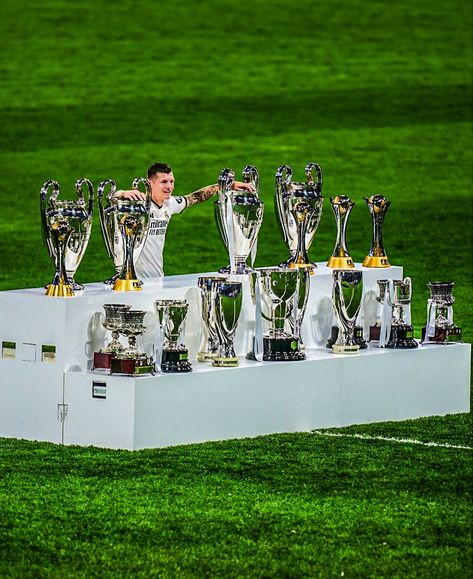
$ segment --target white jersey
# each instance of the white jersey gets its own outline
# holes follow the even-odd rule
[[[151,201],[150,220],[148,234],[142,250],[138,258],[135,262],[135,268],[138,279],[163,276],[163,252],[166,232],[170,219],[173,214],[180,213],[187,207],[187,200],[182,196],[172,196],[160,207]]]

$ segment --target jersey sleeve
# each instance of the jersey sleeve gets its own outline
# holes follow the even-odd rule
[[[169,199],[169,203],[172,214],[181,213],[187,206],[187,199],[183,196],[173,196]]]

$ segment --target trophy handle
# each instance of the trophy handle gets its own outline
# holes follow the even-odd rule
[[[292,170],[290,166],[286,165],[282,165],[278,167],[275,175],[276,185],[276,189],[278,196],[282,195],[284,189],[290,186],[292,178]]]
[[[323,173],[321,168],[319,164],[315,163],[308,163],[305,168],[305,173],[307,181],[307,184],[312,185],[316,184],[322,186],[323,180]],[[316,175],[316,179],[315,180],[313,174],[314,170]]]
[[[40,208],[42,228],[43,238],[48,253],[53,260],[54,256],[54,244],[51,238],[47,222],[47,207],[50,202],[56,200],[60,192],[60,187],[57,181],[53,180],[48,180],[43,185],[40,191]],[[52,188],[52,192],[48,195],[49,188]]]
[[[242,175],[245,182],[252,184],[255,190],[255,195],[258,196],[259,190],[259,174],[257,168],[251,165],[247,165],[243,170]]]
[[[408,288],[409,294],[408,298],[410,304],[412,297],[412,281],[410,277],[405,277],[403,281],[403,282]]]
[[[148,212],[149,213],[151,205],[151,185],[148,179],[142,178],[143,177],[138,177],[133,180],[132,185],[133,189],[139,189],[139,184],[143,184],[145,188],[146,199],[145,206]]]
[[[110,191],[107,197],[109,206],[116,192],[117,186],[115,180],[108,179],[100,182],[97,191],[98,207],[99,213],[99,217],[102,233],[106,248],[109,257],[113,258],[112,245],[112,240],[111,240],[107,229],[106,224],[105,210],[103,202],[104,191],[107,185],[110,185]]]
[[[224,196],[230,191],[232,190],[233,184],[235,180],[235,174],[233,170],[229,168],[224,168],[221,172],[219,176],[218,184],[219,190],[219,194],[220,200]]]
[[[93,185],[89,179],[85,178],[81,178],[75,182],[75,187],[76,193],[79,199],[79,203],[85,205],[85,201],[83,187],[84,183],[87,187],[88,195],[87,209],[89,216],[92,216],[93,211],[94,193]]]

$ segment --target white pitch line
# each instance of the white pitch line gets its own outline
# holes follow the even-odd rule
[[[473,450],[473,447],[458,445],[454,445],[446,443],[426,442],[414,439],[410,439],[368,435],[360,434],[349,434],[321,431],[312,431],[312,433],[320,436],[337,437],[352,438],[364,440],[375,440],[409,444],[414,444],[431,447],[437,447],[469,450]]]

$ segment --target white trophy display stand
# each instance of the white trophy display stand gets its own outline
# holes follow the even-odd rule
[[[284,432],[309,431],[316,428],[412,418],[469,411],[471,344],[424,345],[412,350],[380,349],[372,345],[355,355],[336,355],[324,347],[334,322],[331,298],[331,270],[319,263],[316,272],[311,278],[311,288],[301,332],[308,360],[297,362],[255,362],[244,359],[251,346],[254,329],[254,312],[247,276],[232,276],[244,283],[243,305],[235,341],[235,350],[241,361],[238,368],[214,368],[208,363],[200,363],[194,360],[204,341],[200,312],[200,299],[196,274],[146,281],[141,292],[113,292],[101,283],[87,284],[84,291],[71,298],[45,297],[43,288],[0,291],[0,436],[132,450]],[[183,340],[188,349],[194,371],[184,374],[160,374],[131,377],[92,370],[93,354],[110,341],[110,334],[102,326],[104,303],[124,303],[149,312],[145,318],[146,332],[138,341],[138,347],[153,355],[156,332],[155,299],[183,299],[190,301]],[[366,336],[376,317],[377,279],[402,279],[402,268],[395,266],[386,269],[364,268],[357,264],[363,272],[364,295],[358,323],[363,326]]]

